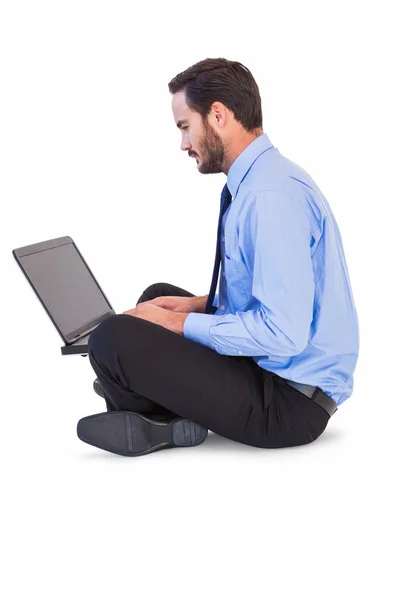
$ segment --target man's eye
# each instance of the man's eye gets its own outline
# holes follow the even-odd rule
[[[185,126],[180,129],[184,130],[188,129],[188,126]]]

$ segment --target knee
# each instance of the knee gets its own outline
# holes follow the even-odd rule
[[[164,295],[165,288],[168,284],[162,282],[158,282],[160,283],[155,283],[149,286],[144,290],[142,294],[138,300],[136,305],[147,300],[151,300],[160,296]]]
[[[131,315],[123,314],[114,314],[103,321],[92,331],[88,339],[88,349],[89,353],[94,353],[98,357],[104,349],[109,352],[110,348],[115,348],[122,333],[126,328],[128,320],[133,320]]]
[[[157,293],[160,291],[166,289],[164,288],[170,284],[163,282],[158,282],[160,283],[155,283],[146,288],[143,293],[144,293],[151,296],[156,295],[153,297],[157,297]]]

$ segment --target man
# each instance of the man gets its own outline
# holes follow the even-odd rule
[[[261,103],[258,87],[250,71],[240,63],[220,58],[200,61],[169,82],[174,120],[182,135],[181,149],[194,159],[201,174],[224,172],[228,179],[222,191],[215,266],[209,295],[198,297],[169,283],[156,283],[145,290],[134,308],[108,318],[95,329],[89,339],[89,359],[97,375],[95,390],[106,399],[108,411],[79,420],[78,436],[87,443],[121,455],[137,456],[168,447],[197,445],[205,440],[208,430],[244,444],[267,448],[306,444],[318,438],[339,405],[351,395],[359,345],[358,321],[339,229],[325,197],[307,173],[280,153],[263,131]],[[214,293],[222,256],[218,295]]]

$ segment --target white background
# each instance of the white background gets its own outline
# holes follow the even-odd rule
[[[395,2],[140,2],[114,1],[23,2],[1,1],[0,23],[1,215],[1,424],[2,494],[3,598],[84,599],[123,598],[248,598],[252,599],[398,597],[398,512],[399,342],[398,244],[399,162],[398,25],[394,17]],[[353,395],[341,406],[321,438],[307,446],[277,450],[253,448],[210,434],[205,443],[194,448],[171,449],[132,459],[112,455],[80,442],[75,433],[77,419],[106,409],[102,400],[91,390],[94,377],[88,358],[61,355],[62,340],[11,255],[14,248],[69,234],[73,238],[118,313],[133,307],[143,290],[153,282],[168,281],[200,295],[208,293],[213,267],[220,192],[226,175],[200,176],[195,162],[179,149],[181,137],[173,120],[168,82],[179,72],[208,56],[240,61],[252,71],[261,91],[265,132],[280,152],[309,172],[329,201],[341,232],[359,319],[361,344]]]

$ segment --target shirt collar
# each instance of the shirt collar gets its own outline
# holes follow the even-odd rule
[[[249,144],[237,157],[232,164],[228,172],[227,179],[227,186],[232,196],[233,201],[235,198],[240,184],[255,161],[261,154],[273,146],[266,133],[262,133]]]

